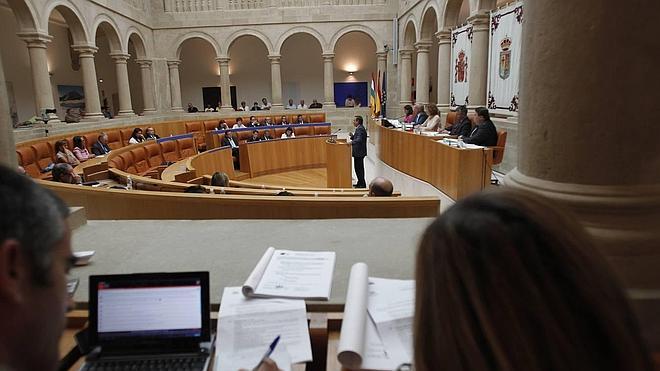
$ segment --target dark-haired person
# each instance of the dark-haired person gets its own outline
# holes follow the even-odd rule
[[[498,137],[496,128],[491,120],[487,109],[483,107],[479,107],[475,109],[476,114],[475,119],[475,126],[468,137],[462,137],[463,141],[466,143],[484,146],[496,146]]]
[[[440,115],[437,106],[434,104],[428,104],[427,107],[428,114],[427,118],[424,123],[419,126],[418,127],[420,131],[428,131],[437,132],[440,127]]]
[[[260,136],[259,138],[259,134],[258,130],[253,130],[252,133],[251,137],[247,139],[247,142],[257,142],[261,140]]]
[[[256,111],[261,110],[261,108],[259,104],[257,103],[259,102],[254,102],[252,108],[251,106],[250,111]]]
[[[297,107],[294,102],[293,99],[290,98],[288,101],[288,105],[284,108],[287,109],[296,109]]]
[[[240,153],[239,152],[239,142],[235,132],[233,131],[227,131],[221,141],[221,146],[227,146],[231,147],[232,155],[234,159],[234,169],[238,169],[240,164],[239,157]]]
[[[272,107],[271,102],[270,104],[265,96],[263,99],[262,97],[262,105],[260,106],[261,110],[270,110]]]
[[[472,129],[472,124],[470,120],[467,115],[467,109],[465,105],[461,105],[456,108],[456,114],[454,124],[450,127],[442,131],[443,133],[452,135],[453,136],[460,136],[465,137],[469,136]]]
[[[286,128],[285,132],[281,135],[281,139],[295,138],[295,136],[292,126],[291,128],[290,126]]]
[[[265,117],[264,121],[263,126],[272,126],[273,124],[271,118],[272,117]]]
[[[147,127],[145,131],[145,140],[156,140],[161,138],[155,133],[155,129],[152,127]]]
[[[86,141],[85,137],[81,136],[74,136],[73,139],[74,148],[73,148],[72,152],[74,155],[80,162],[84,162],[91,158],[93,158],[96,156],[94,154],[90,154],[86,147]]]
[[[481,193],[459,201],[434,221],[423,234],[416,257],[416,294],[414,324],[414,367],[416,371],[449,370],[533,371],[556,370],[601,371],[606,370],[651,371],[652,367],[634,315],[623,291],[605,259],[597,250],[593,241],[578,221],[539,196],[508,190],[501,190],[493,193]]]
[[[141,143],[145,141],[145,136],[144,138],[143,132],[141,128],[134,128],[130,139],[129,140],[129,144],[136,144]]]
[[[273,140],[273,138],[270,133],[270,130],[266,129],[262,138],[262,140]]]
[[[0,166],[0,241],[0,370],[32,370],[53,371],[57,369],[59,358],[59,341],[66,324],[67,292],[67,275],[75,259],[71,250],[71,235],[67,220],[69,211],[66,205],[55,195],[31,180],[4,166]]]
[[[312,104],[309,105],[309,108],[312,109],[319,109],[323,107],[323,105],[316,100],[318,99],[313,99]]]
[[[284,115],[282,115],[279,123],[277,124],[280,125],[289,125],[289,123],[287,117]]]
[[[211,178],[210,185],[212,186],[227,187],[229,184],[229,178],[227,174],[223,172],[214,172]]]
[[[243,121],[241,117],[238,117],[236,120],[236,121],[232,128],[233,129],[245,128],[246,127],[243,123]]]
[[[80,164],[80,162],[72,152],[68,148],[68,143],[66,139],[63,139],[56,141],[55,145],[56,159],[56,163],[67,163],[74,167]]]
[[[193,104],[192,103],[188,103],[187,112],[190,113],[197,113],[199,111],[197,107],[193,106]]]
[[[405,105],[404,108],[404,115],[403,122],[406,123],[412,123],[414,119],[413,111],[413,107],[410,105]]]
[[[352,156],[354,159],[354,166],[357,179],[356,188],[365,188],[366,184],[364,170],[364,159],[367,155],[367,132],[363,125],[363,118],[360,116],[355,116],[353,123],[356,132],[349,134],[350,139],[348,142],[352,147]]]
[[[110,152],[111,150],[109,146],[108,145],[108,138],[107,134],[102,132],[97,138],[97,142],[92,145],[92,153],[96,156],[102,156]]]
[[[300,114],[298,115],[297,116],[295,124],[305,124],[302,114],[301,116]]]
[[[252,116],[251,115],[249,124],[246,126],[251,127],[259,127],[261,124],[255,116]]]
[[[82,180],[80,176],[75,173],[73,168],[70,164],[64,163],[58,163],[53,166],[51,173],[53,181],[62,183],[71,184],[81,184]]]
[[[387,197],[392,196],[393,191],[393,187],[392,183],[387,179],[382,177],[378,177],[373,179],[369,186],[369,190],[368,197]]]

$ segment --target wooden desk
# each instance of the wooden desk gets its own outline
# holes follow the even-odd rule
[[[450,147],[439,142],[440,138],[425,136],[399,130],[385,128],[375,122],[371,127],[371,134],[376,144],[378,157],[387,164],[396,169],[421,180],[428,182],[450,197],[455,200],[465,197],[475,192],[485,189],[490,183],[490,178],[492,163],[492,150],[486,148],[478,149],[461,149]]]
[[[345,140],[336,140],[338,141],[325,140],[325,147],[327,160],[326,164],[327,172],[327,188],[350,188],[352,185],[351,150],[351,146],[347,144]]]
[[[325,167],[327,158],[324,146],[326,140],[330,138],[329,136],[306,136],[287,139],[278,139],[266,141],[252,142],[241,143],[239,148],[240,154],[240,168],[242,172],[249,173],[251,178],[262,175],[303,169]]]
[[[188,158],[186,167],[188,171],[193,171],[196,177],[200,177],[206,175],[211,175],[215,172],[220,171],[225,172],[229,178],[234,178],[234,171],[231,147],[219,147]]]

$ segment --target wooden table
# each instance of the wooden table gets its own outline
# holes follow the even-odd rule
[[[327,158],[325,147],[325,141],[329,139],[329,136],[307,136],[293,138],[241,143],[239,148],[240,154],[240,168],[242,172],[249,173],[251,178],[263,175],[296,170],[314,168],[321,168],[326,166]]]

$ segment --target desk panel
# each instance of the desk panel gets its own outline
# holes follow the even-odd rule
[[[311,168],[324,167],[326,166],[327,157],[325,147],[325,142],[331,136],[311,136],[307,137],[299,137],[287,139],[277,139],[270,141],[264,141],[245,143],[240,143],[240,167],[242,172],[247,172],[252,177],[268,174]]]

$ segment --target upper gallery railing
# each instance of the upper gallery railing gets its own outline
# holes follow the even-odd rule
[[[201,12],[223,10],[261,9],[275,7],[310,7],[340,5],[385,5],[387,0],[164,0],[164,8],[166,12],[180,13],[185,12]]]

